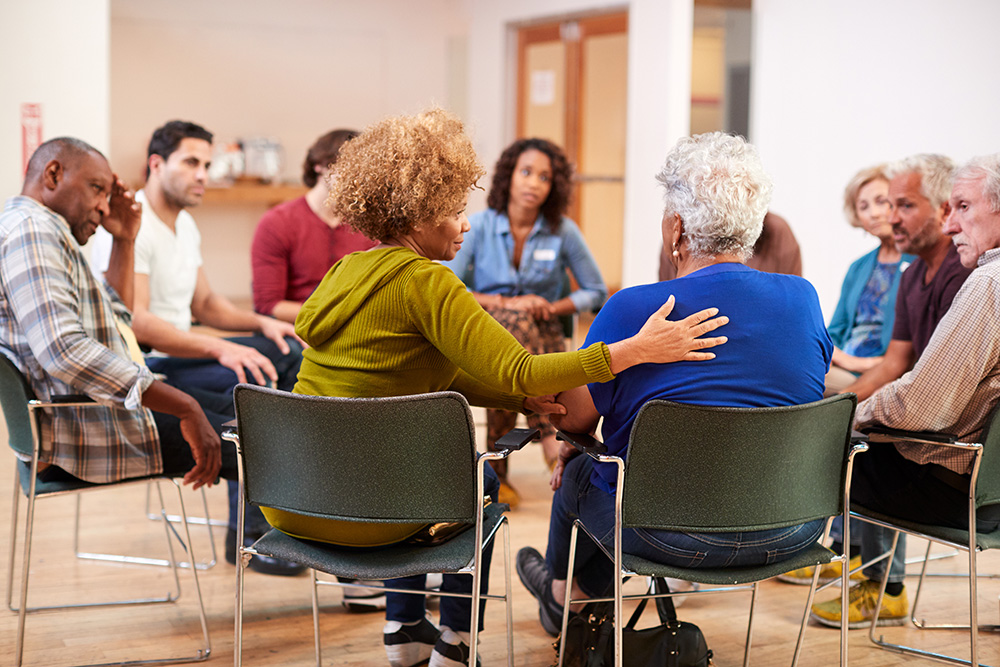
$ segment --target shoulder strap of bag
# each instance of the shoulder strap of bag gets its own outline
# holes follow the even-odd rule
[[[664,597],[662,598],[655,598],[657,609],[661,622],[666,625],[675,625],[678,621],[675,607],[671,597]],[[655,577],[653,581],[653,592],[659,594],[671,592],[665,578],[660,577]]]

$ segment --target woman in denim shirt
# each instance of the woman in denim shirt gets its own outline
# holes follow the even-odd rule
[[[572,185],[572,169],[560,147],[540,138],[520,139],[506,149],[497,161],[487,203],[489,208],[470,217],[471,231],[466,234],[464,244],[455,259],[445,263],[463,280],[480,304],[534,354],[566,350],[560,316],[599,308],[607,297],[606,285],[576,223],[563,215],[568,207]],[[487,447],[492,450],[495,440],[514,426],[517,414],[491,409],[487,416]],[[559,450],[554,429],[543,416],[530,416],[528,424],[541,429],[546,461],[553,466]],[[507,482],[505,460],[495,467],[501,482],[501,501],[516,505],[519,497]],[[574,292],[569,290],[567,268],[579,286]]]

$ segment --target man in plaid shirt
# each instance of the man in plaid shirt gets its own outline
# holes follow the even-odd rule
[[[991,414],[1000,400],[1000,338],[996,324],[1000,319],[1000,153],[973,159],[955,172],[944,232],[950,236],[964,267],[974,270],[957,293],[947,314],[941,319],[913,370],[880,389],[857,407],[855,427],[859,429],[878,424],[895,429],[949,433],[962,442],[979,442]],[[972,454],[956,449],[909,443],[873,444],[869,452],[857,458],[852,486],[852,501],[876,512],[913,521],[967,529]],[[864,570],[866,578],[851,591],[848,622],[852,628],[870,624],[884,568],[882,561]],[[902,554],[890,566],[886,595],[878,622],[882,625],[903,624],[909,608],[903,585],[904,571]],[[839,595],[837,600],[814,605],[812,617],[822,623],[839,627],[842,620]],[[1000,506],[983,506],[977,513],[977,531],[991,532],[1000,527]],[[862,558],[865,562],[879,555],[877,527],[866,524],[862,536]]]
[[[140,225],[141,209],[100,152],[80,140],[64,137],[42,143],[29,161],[22,194],[8,200],[0,217],[0,351],[22,371],[41,401],[59,394],[84,394],[99,403],[97,407],[48,409],[41,417],[42,446],[39,475],[49,479],[70,476],[97,483],[160,473],[175,474],[195,488],[213,484],[219,475],[236,478],[235,447],[222,447],[218,433],[229,416],[204,410],[195,397],[156,380],[145,366],[131,359],[127,341],[132,293],[133,244]],[[113,261],[104,285],[96,281],[80,248],[100,225],[114,237]]]

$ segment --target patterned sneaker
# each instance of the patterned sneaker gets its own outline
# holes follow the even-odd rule
[[[386,599],[382,581],[371,581],[342,579],[342,583],[365,584],[370,584],[372,588],[342,588],[342,604],[350,613],[364,613],[384,610],[386,606]]]
[[[428,667],[469,667],[470,648],[466,640],[446,626],[442,626],[442,632],[431,655]],[[477,654],[477,667],[481,667],[481,660]]]
[[[538,551],[530,547],[524,547],[518,551],[516,562],[516,569],[522,583],[525,587],[539,603],[539,616],[542,626],[549,635],[556,637],[560,632],[562,623],[563,607],[552,597],[551,586],[553,578],[544,559]]]
[[[849,590],[849,598],[848,629],[855,629],[870,626],[878,597],[880,583],[866,579]],[[885,594],[877,623],[880,626],[890,626],[903,625],[908,615],[908,600],[905,588],[897,596]],[[821,624],[837,628],[841,627],[841,599],[839,595],[833,600],[812,605],[810,617]]]
[[[803,567],[778,576],[778,581],[799,585],[811,585],[814,571],[814,567]],[[841,562],[833,562],[821,566],[819,581],[820,585],[839,579],[841,575]],[[861,556],[855,556],[850,559],[849,569],[854,570],[862,565]],[[860,581],[866,578],[860,569],[849,576],[851,580]]]
[[[397,621],[388,621],[384,627],[383,634],[383,641],[386,653],[391,667],[412,667],[426,662],[431,656],[441,632],[426,617],[415,624],[405,625]]]

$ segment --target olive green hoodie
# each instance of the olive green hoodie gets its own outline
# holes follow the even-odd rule
[[[590,382],[602,382],[612,379],[608,349],[602,342],[580,351],[535,356],[527,353],[516,339],[482,309],[455,274],[448,268],[401,247],[378,248],[349,255],[333,266],[302,308],[295,322],[296,332],[308,345],[294,391],[303,394],[355,397],[392,396],[451,390],[464,394],[471,404],[521,411],[524,397],[555,393]]]

